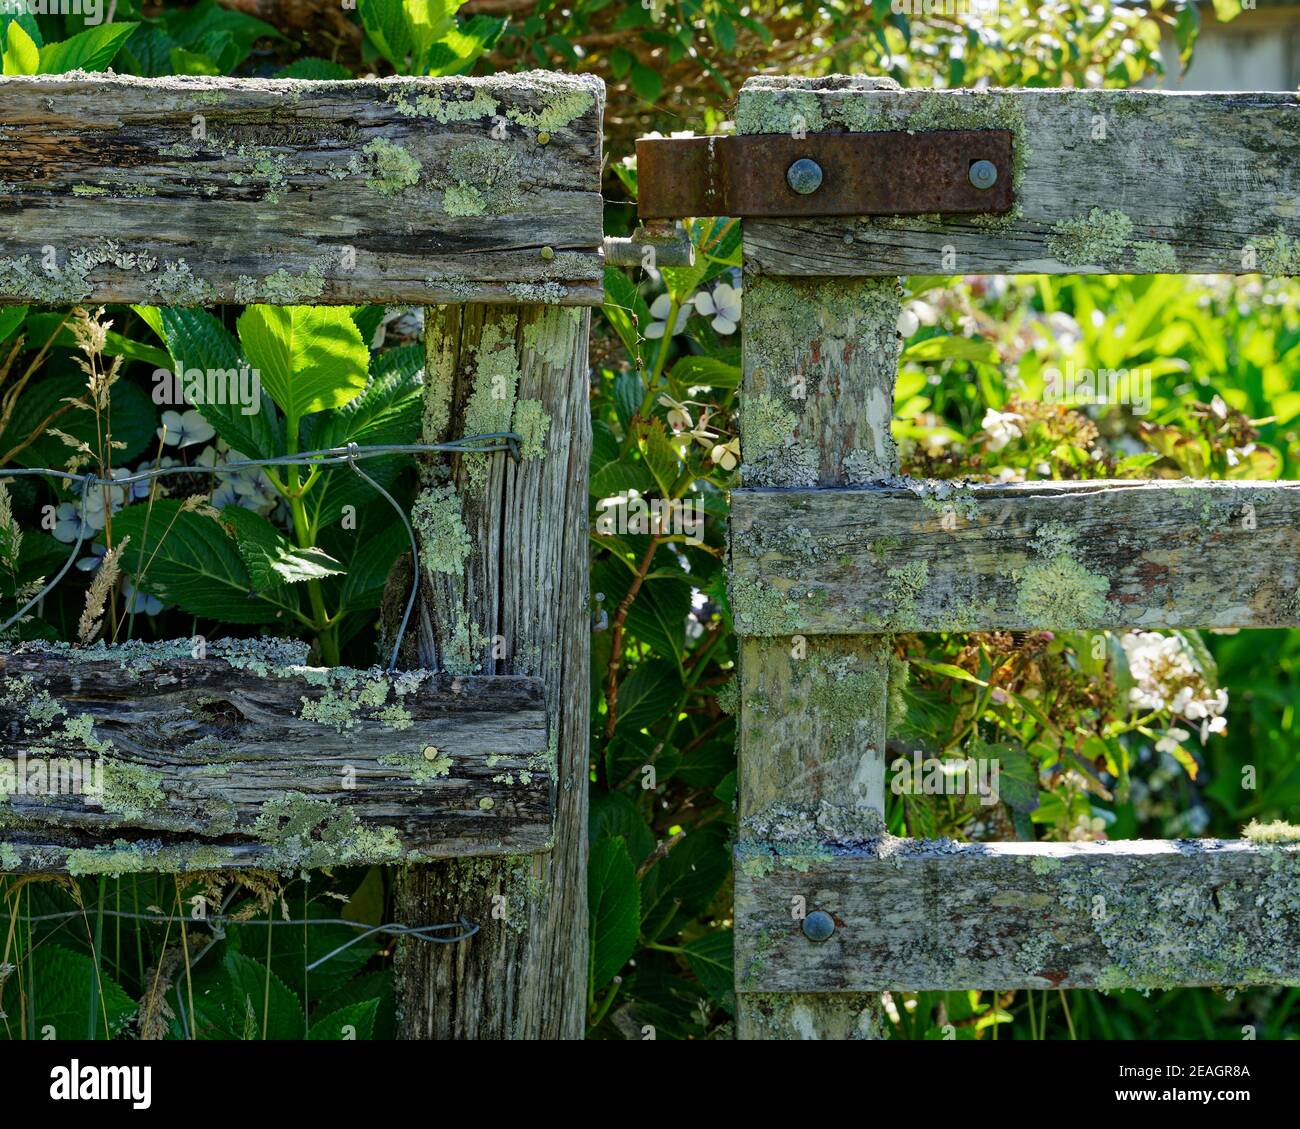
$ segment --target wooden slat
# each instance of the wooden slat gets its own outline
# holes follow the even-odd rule
[[[185,641],[175,644],[129,644],[118,648],[52,649],[30,644],[0,653],[0,792],[11,793],[0,801],[0,871],[120,872],[250,866],[281,869],[544,850],[551,840],[551,776],[541,682],[527,677],[408,675],[304,667],[305,646],[257,641],[209,644],[210,657],[196,661]],[[34,761],[75,761],[101,790],[51,796],[25,794],[14,787],[19,774],[27,781]]]
[[[162,305],[198,305],[215,302],[328,303],[536,302],[597,305],[601,300],[602,201],[600,195],[602,85],[597,79],[536,72],[479,79],[389,79],[345,82],[85,75],[0,78],[0,303],[139,302]]]
[[[1143,841],[1055,844],[979,844],[895,840],[876,850],[839,853],[792,844],[764,852],[754,844],[738,849],[736,885],[737,983],[752,992],[837,992],[1052,988],[1166,988],[1178,986],[1300,984],[1300,846],[1259,846],[1240,841]],[[837,926],[828,941],[810,942],[791,915],[792,897],[834,917]]]
[[[872,80],[838,77],[811,79],[764,77],[748,80],[739,97],[736,125],[742,133],[953,129],[1004,128],[1014,132],[1016,210],[1009,216],[746,221],[743,246],[749,269],[772,275],[842,276],[982,273],[1300,273],[1300,106],[1293,93],[1191,94],[1125,90],[895,91],[867,88]]]
[[[772,635],[942,630],[1200,627],[1271,627],[1300,625],[1300,483],[1155,481],[1032,483],[954,489],[951,484],[869,486],[829,490],[741,490],[732,493],[732,584],[738,630],[745,635]]]

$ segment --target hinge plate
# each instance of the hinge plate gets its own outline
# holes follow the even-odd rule
[[[699,216],[758,217],[800,217],[1004,213],[1013,207],[1012,134],[1006,130],[961,130],[920,132],[811,133],[802,138],[776,134],[641,139],[637,141],[639,215],[642,220],[675,219]],[[823,172],[820,187],[806,195],[795,192],[786,179],[791,164],[803,158],[814,160]],[[971,166],[979,160],[995,164],[998,178],[990,188],[980,189],[971,184]]]

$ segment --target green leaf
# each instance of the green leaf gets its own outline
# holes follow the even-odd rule
[[[88,444],[104,462],[120,466],[132,459],[156,438],[157,417],[148,394],[132,382],[118,381],[110,391],[111,437],[102,434],[93,411],[73,407],[57,418],[50,426]],[[86,395],[85,376],[70,375],[44,376],[26,386],[18,401],[8,427],[0,439],[0,455],[8,451],[20,440],[34,434],[50,414],[63,407],[63,400],[82,398]],[[55,436],[43,433],[13,460],[24,466],[64,467],[74,451]],[[126,446],[109,450],[106,443],[109,438]]]
[[[1029,813],[1039,806],[1039,786],[1038,775],[1032,759],[1024,749],[1007,743],[998,743],[969,750],[976,757],[994,757],[998,764],[998,786],[1000,799],[1016,812]]]
[[[214,316],[202,309],[162,308],[134,306],[134,310],[154,329],[166,344],[176,370],[230,373],[242,369],[245,362],[236,340]],[[284,435],[274,404],[264,388],[257,401],[255,411],[247,412],[252,405],[232,403],[203,402],[193,405],[234,451],[249,458],[270,458],[284,453]]]
[[[662,497],[670,499],[681,468],[676,449],[668,437],[663,420],[655,419],[646,423],[641,430],[643,457],[657,484]]]
[[[40,65],[40,49],[30,36],[17,21],[12,21],[7,26],[3,65],[3,75],[32,75],[38,73]]]
[[[681,691],[680,669],[672,659],[655,659],[648,662],[643,662],[621,683],[619,687],[617,728],[621,731],[639,729],[660,719],[675,706]]]
[[[626,963],[636,948],[640,915],[640,899],[635,870],[626,845],[621,838],[603,838],[591,845],[588,869],[590,964],[590,987],[597,992],[606,986]]]
[[[377,997],[369,1000],[347,1006],[335,1011],[312,1023],[307,1036],[308,1040],[373,1040],[375,1023],[380,1001]]]
[[[670,370],[670,376],[675,385],[682,390],[695,386],[706,386],[719,390],[733,389],[738,386],[741,374],[740,367],[709,356],[688,355],[678,360]]]
[[[693,916],[703,913],[716,894],[730,869],[729,830],[716,824],[710,824],[689,833],[646,873],[642,883],[642,912],[643,932],[647,940],[657,940],[677,930],[678,915]]]
[[[449,32],[438,41],[432,44],[424,54],[418,70],[426,76],[442,76],[467,74],[479,58],[495,46],[506,26],[506,20],[482,14],[477,14]]]
[[[616,791],[592,792],[589,819],[589,842],[594,843],[603,838],[614,837],[623,840],[634,863],[640,864],[654,848],[654,836],[637,806],[626,794]]]
[[[228,946],[221,967],[226,979],[227,993],[222,1000],[226,1030],[237,1038],[262,1039],[264,1031],[266,1039],[299,1039],[303,1037],[303,1006],[296,993],[269,968]]]
[[[27,314],[28,306],[13,306],[0,309],[0,342],[4,342],[22,323]],[[17,25],[11,23],[11,27]]]
[[[342,407],[361,394],[366,382],[370,354],[347,307],[284,307],[257,305],[247,308],[237,323],[244,354],[260,374],[262,384],[292,422],[312,412]]]
[[[632,88],[637,97],[649,103],[655,103],[662,94],[663,88],[662,78],[657,71],[643,64],[637,63],[632,67],[630,80]]]
[[[995,346],[990,340],[956,335],[942,335],[925,339],[908,346],[903,352],[900,360],[918,362],[953,359],[996,364],[1000,357]]]
[[[221,512],[221,522],[233,529],[239,552],[247,569],[254,588],[259,594],[285,583],[293,584],[341,574],[345,571],[338,561],[318,548],[300,548],[294,545],[266,518],[236,504],[224,506]]]
[[[138,25],[134,23],[113,23],[100,25],[77,34],[68,39],[40,48],[40,72],[46,74],[61,74],[76,70],[95,72],[107,69],[123,44]]]
[[[354,76],[347,68],[337,63],[317,57],[304,57],[281,69],[277,74],[277,78],[292,78],[322,81],[329,80],[349,80]]]
[[[602,312],[626,349],[630,358],[638,357],[640,351],[639,342],[642,330],[653,321],[648,306],[636,287],[621,269],[607,266],[604,273],[605,297]]]
[[[688,943],[684,948],[687,962],[712,999],[722,1002],[734,991],[733,952],[734,938],[731,930],[720,930],[703,935]]]
[[[347,575],[342,587],[341,604],[350,611],[378,608],[381,603],[389,573],[398,557],[410,551],[410,541],[405,529],[400,522],[395,520],[376,535],[369,535],[359,540],[355,553],[347,562]]]
[[[15,1028],[9,1037],[17,1036],[16,1019],[21,1014],[39,1034],[49,1027],[53,1038],[64,1040],[89,1038],[99,1040],[117,1036],[137,1008],[122,988],[87,955],[48,942],[40,945],[38,954],[31,959],[27,972],[31,982],[17,976],[5,978],[0,1010],[8,1014]]]
[[[116,540],[128,535],[133,539],[121,562],[137,587],[192,614],[230,623],[272,623],[293,605],[273,602],[265,592],[262,599],[252,595],[250,578],[235,542],[215,519],[192,512],[181,512],[181,502],[162,498],[151,503],[128,506],[113,517],[113,529]]]

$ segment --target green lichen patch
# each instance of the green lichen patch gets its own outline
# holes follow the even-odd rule
[[[1280,820],[1276,820],[1269,823],[1262,823],[1253,819],[1242,831],[1242,837],[1254,843],[1283,844],[1300,843],[1300,825],[1293,824]]]
[[[421,492],[413,506],[411,516],[412,524],[418,533],[421,550],[421,562],[429,572],[462,575],[471,549],[471,543],[463,520],[459,498],[452,486],[444,484],[431,487]]]
[[[889,605],[886,617],[888,625],[899,630],[909,630],[918,623],[918,606],[929,580],[929,570],[927,561],[913,561],[905,565],[887,570],[886,598]]]
[[[1129,243],[1133,228],[1132,220],[1121,210],[1104,211],[1095,206],[1086,217],[1078,217],[1058,222],[1053,229],[1054,234],[1049,238],[1048,249],[1058,261],[1067,266],[1089,266],[1112,267],[1118,265]]]
[[[508,142],[479,138],[459,146],[447,157],[446,172],[434,180],[443,191],[443,209],[448,215],[460,217],[499,215],[517,210],[522,202],[520,170],[514,149]]]
[[[511,428],[520,373],[519,359],[513,334],[500,324],[495,322],[486,326],[474,355],[473,385],[464,410],[464,436],[470,436],[509,432]],[[486,484],[493,455],[469,453],[463,456],[471,492],[480,491]]]
[[[115,758],[105,758],[101,761],[102,775],[102,790],[101,803],[105,812],[121,816],[124,823],[137,824],[150,812],[164,806],[167,800],[162,787],[163,779],[160,773],[145,766]]]
[[[453,763],[452,757],[432,746],[407,754],[390,754],[379,757],[379,763],[397,770],[417,784],[424,785],[436,780],[449,777]]]
[[[521,436],[521,456],[526,459],[534,459],[543,457],[545,453],[545,443],[551,422],[551,417],[545,410],[541,400],[534,399],[521,399],[516,402],[512,430]]]
[[[1166,242],[1154,241],[1141,241],[1133,244],[1134,262],[1140,272],[1157,274],[1166,273],[1170,274],[1180,272],[1174,248]]]
[[[818,453],[813,444],[796,436],[800,417],[774,397],[765,395],[751,395],[745,401],[742,410],[742,449],[745,460],[742,472],[745,481],[753,485],[782,486],[812,485],[817,481]]]
[[[205,844],[166,845],[157,840],[128,841],[119,838],[110,845],[68,851],[65,862],[66,869],[72,876],[95,876],[118,877],[123,875],[149,872],[178,873],[217,870],[229,865],[231,860],[230,853],[221,847]]]
[[[302,274],[295,275],[282,267],[260,281],[249,276],[240,276],[236,282],[235,301],[242,304],[263,303],[278,305],[309,304],[311,300],[323,296],[327,280],[322,266],[328,266],[333,261],[326,256],[323,262],[312,262]]]
[[[446,95],[419,92],[419,88],[412,85],[389,95],[388,100],[402,116],[431,119],[443,124],[481,120],[498,116],[498,102],[486,85],[477,86],[469,97],[459,96],[463,86],[449,87]]]
[[[797,603],[779,591],[756,580],[732,577],[729,582],[730,600],[737,629],[743,634],[760,636],[787,635],[798,633],[802,628],[804,622]]]
[[[401,857],[402,847],[394,827],[373,828],[364,826],[352,810],[300,793],[288,793],[263,805],[253,826],[255,837],[270,849],[266,862],[269,868],[289,872],[326,866],[369,865],[391,862]]]
[[[409,151],[387,138],[379,137],[366,144],[362,150],[369,162],[365,174],[368,187],[385,197],[393,197],[418,184],[422,169],[420,161]]]
[[[95,288],[90,276],[101,267],[111,267],[120,271],[152,274],[158,270],[158,261],[150,256],[126,251],[114,240],[101,239],[88,244],[71,248],[62,263],[47,270],[39,260],[30,255],[0,258],[0,293],[30,302],[48,305],[66,305],[78,303],[92,294]]]
[[[1110,582],[1107,577],[1091,571],[1078,561],[1074,554],[1074,531],[1062,523],[1051,522],[1041,525],[1031,543],[1031,548],[1046,559],[1034,560],[1010,574],[1017,583],[1017,605],[1019,613],[1029,625],[1049,629],[1084,627],[1104,623],[1111,615],[1109,598]]]
[[[1261,273],[1277,276],[1292,276],[1300,273],[1300,242],[1288,237],[1284,230],[1279,226],[1274,233],[1254,239],[1250,244],[1256,251],[1258,265]]]

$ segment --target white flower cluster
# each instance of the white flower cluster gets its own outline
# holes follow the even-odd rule
[[[1149,711],[1166,711],[1194,723],[1199,722],[1202,743],[1212,734],[1226,730],[1225,714],[1229,701],[1227,691],[1210,687],[1195,655],[1180,636],[1145,632],[1130,632],[1121,638],[1135,686],[1130,691],[1131,702],[1135,709]],[[1157,746],[1158,751],[1172,752],[1175,745],[1190,735],[1186,730],[1171,728]]]

